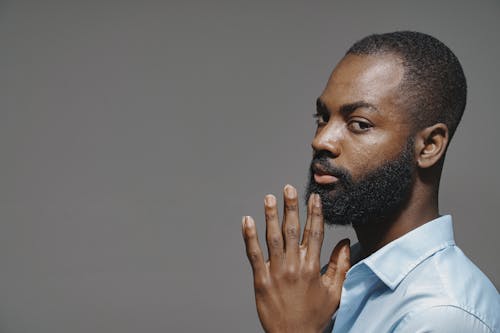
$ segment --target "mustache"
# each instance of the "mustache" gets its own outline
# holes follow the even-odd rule
[[[322,171],[334,176],[343,184],[352,184],[352,177],[350,173],[347,169],[337,166],[332,165],[330,162],[331,158],[329,153],[324,151],[319,151],[314,153],[313,158],[310,165],[310,175],[313,175],[318,165]]]

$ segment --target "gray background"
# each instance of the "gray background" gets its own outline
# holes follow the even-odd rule
[[[448,155],[441,193],[441,211],[454,213],[457,243],[498,286],[500,282],[498,222],[500,160],[498,154],[500,116],[498,105],[500,6],[498,1],[182,1],[24,1],[0,2],[0,332],[254,332],[260,330],[254,306],[250,268],[246,261],[240,230],[241,215],[254,215],[263,234],[262,197],[269,192],[279,194],[287,182],[303,189],[311,153],[314,104],[336,62],[354,41],[370,33],[409,29],[430,33],[447,43],[456,53],[464,66],[470,89],[467,110]],[[324,260],[338,239],[355,236],[348,228],[331,228],[324,247]]]

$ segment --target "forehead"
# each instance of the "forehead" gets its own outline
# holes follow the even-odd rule
[[[404,75],[404,68],[401,59],[395,55],[391,54],[384,54],[380,55],[347,55],[341,60],[332,73],[324,90],[320,97],[321,101],[329,107],[334,109],[346,104],[362,101],[372,104],[382,111],[391,109],[395,106],[401,106],[402,98],[401,93],[398,89]]]

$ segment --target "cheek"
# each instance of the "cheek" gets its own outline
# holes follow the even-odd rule
[[[352,156],[350,159],[348,168],[354,180],[358,179],[364,174],[375,167],[374,157],[377,154],[372,154],[374,150],[368,149],[358,149],[352,149]]]
[[[394,138],[381,138],[367,140],[362,144],[352,146],[350,150],[349,166],[348,167],[351,174],[355,180],[359,179],[366,173],[376,169],[387,162],[395,159],[401,152],[404,148],[404,144],[397,144],[401,141]]]

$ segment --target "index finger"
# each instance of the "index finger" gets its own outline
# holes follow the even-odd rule
[[[311,228],[312,208],[314,194],[310,194],[307,204],[307,216],[301,243],[302,246],[307,247],[309,239],[310,230]]]
[[[319,194],[312,194],[313,198],[312,202],[311,223],[311,229],[309,233],[309,236],[306,259],[311,260],[317,261],[318,265],[320,260],[321,248],[324,236],[324,226],[321,201]]]

